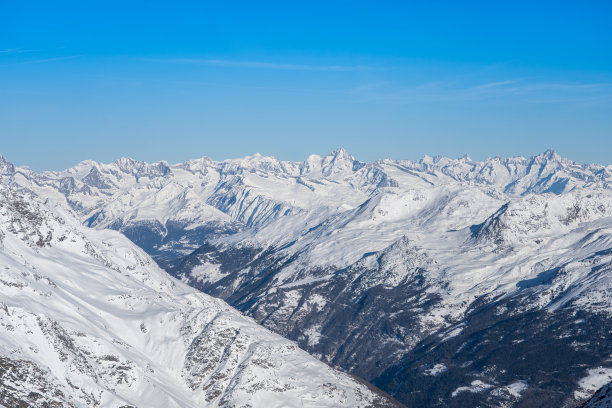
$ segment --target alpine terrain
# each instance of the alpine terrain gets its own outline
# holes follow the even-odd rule
[[[0,406],[13,408],[32,407],[288,407],[354,406],[370,407],[399,405],[350,376],[330,368],[298,348],[296,344],[268,331],[219,300],[204,294],[169,276],[145,253],[116,231],[90,229],[82,225],[68,209],[1,182],[0,192]]]
[[[341,148],[324,157],[314,155],[299,163],[257,155],[219,162],[204,158],[173,165],[121,159],[107,165],[87,160],[66,171],[37,173],[3,161],[0,167],[7,184],[29,191],[60,208],[70,208],[90,230],[78,229],[104,243],[121,239],[105,229],[118,230],[151,255],[168,273],[203,292],[222,299],[267,328],[293,341],[321,361],[366,379],[410,407],[497,407],[580,406],[612,379],[612,166],[582,165],[560,156],[551,150],[532,157],[492,158],[479,162],[466,158],[426,157],[418,161],[388,159],[364,164]],[[125,316],[137,330],[122,340],[143,351],[140,341],[158,328],[166,335],[177,332],[196,312],[185,311],[172,331],[158,321],[171,319],[154,313],[135,293],[120,301],[136,309]],[[172,292],[168,285],[161,297],[172,296],[172,307],[209,311],[224,304],[206,297]],[[165,345],[167,352],[182,353],[194,337],[177,338],[178,350]],[[205,317],[188,334],[197,336],[213,317]],[[149,265],[146,270],[162,282],[174,282]],[[114,333],[126,323],[104,320]],[[73,279],[81,289],[102,285]],[[189,380],[189,367],[172,368]],[[253,325],[228,309],[228,317]],[[172,291],[188,292],[183,285],[176,283]],[[109,288],[126,285],[110,279]],[[46,284],[43,278],[23,287]],[[252,328],[260,334],[277,339],[263,330]],[[137,270],[117,276],[139,276]],[[94,312],[87,325],[98,321]],[[141,319],[147,332],[138,329]],[[358,394],[346,392],[348,399]]]

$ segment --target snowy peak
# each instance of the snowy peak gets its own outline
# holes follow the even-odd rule
[[[11,175],[15,172],[15,168],[14,165],[1,155],[0,156],[0,175]]]
[[[348,161],[353,161],[356,159],[351,155],[350,155],[346,149],[342,148],[338,148],[333,151],[327,155],[326,156],[324,160],[324,162],[331,161],[331,160]]]
[[[85,176],[82,180],[84,183],[92,187],[95,187],[99,189],[108,189],[112,187],[105,181],[103,176],[97,166],[93,166],[87,176]]]
[[[572,163],[567,159],[565,159],[556,152],[555,150],[551,149],[547,149],[546,151],[534,157],[536,160],[539,159],[542,161],[554,161],[559,162],[563,161]]]
[[[473,161],[469,155],[467,154],[463,155],[459,160],[465,162],[473,162]]]
[[[321,165],[322,175],[329,176],[347,174],[355,171],[362,167],[364,164],[358,161],[343,148],[340,148],[335,150],[323,158]]]
[[[150,164],[142,161],[138,161],[130,158],[121,158],[112,163],[119,170],[125,173],[130,174],[138,178],[141,177],[147,177],[151,179],[157,177],[163,177],[170,174],[171,170],[167,162],[163,161]]]
[[[550,194],[532,195],[507,202],[503,205],[483,223],[471,227],[472,236],[478,244],[493,244],[499,247],[511,247],[530,242],[543,242],[551,237],[569,233],[582,224],[605,219],[612,216],[612,196],[608,193],[574,191],[560,196]]]
[[[252,173],[264,175],[270,175],[281,176],[292,175],[297,164],[290,162],[284,162],[272,156],[264,156],[256,152],[256,154],[239,159],[229,159],[221,162],[221,172],[228,174],[245,174]]]
[[[314,173],[315,169],[319,169],[323,160],[320,155],[312,154],[305,160],[300,165],[300,175],[306,175],[304,174]]]

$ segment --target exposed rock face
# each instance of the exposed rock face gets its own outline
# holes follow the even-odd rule
[[[324,157],[312,156],[298,164],[258,155],[219,163],[205,158],[175,165],[153,164],[123,160],[110,164],[86,162],[64,172],[37,174],[18,168],[4,178],[72,208],[88,227],[119,229],[154,257],[168,272],[194,287],[225,300],[270,329],[293,340],[319,359],[365,378],[412,406],[537,406],[552,391],[557,404],[573,406],[596,391],[580,384],[592,369],[612,367],[611,335],[605,323],[612,310],[612,167],[578,164],[549,151],[530,158],[495,158],[476,163],[467,157],[456,160],[427,157],[419,161],[387,160],[363,164],[341,149]],[[567,357],[558,361],[549,348],[555,346]]]

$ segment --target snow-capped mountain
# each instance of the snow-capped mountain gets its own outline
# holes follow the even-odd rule
[[[220,297],[272,330],[298,342],[300,346],[322,360],[367,379],[411,406],[530,406],[545,400],[557,406],[574,406],[595,391],[589,370],[612,368],[612,329],[608,322],[612,308],[612,166],[581,165],[549,151],[530,158],[493,158],[477,163],[466,157],[456,160],[426,157],[418,161],[390,160],[362,163],[341,149],[324,157],[314,156],[296,164],[258,155],[219,163],[206,158],[175,165],[164,163],[150,164],[123,159],[107,165],[86,161],[67,171],[39,173],[4,164],[5,179],[73,209],[87,226],[120,230],[157,259],[168,272],[204,292]]]
[[[268,331],[219,300],[199,292],[169,276],[145,253],[116,231],[89,229],[81,224],[68,209],[1,182],[0,190],[0,405],[8,407],[246,407],[398,406],[393,402],[348,375],[330,368],[298,348],[296,344]]]

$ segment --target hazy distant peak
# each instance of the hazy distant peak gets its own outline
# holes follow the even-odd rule
[[[13,164],[0,154],[0,174],[12,174],[15,172],[15,168]]]
[[[559,155],[556,151],[551,148],[548,149],[534,158],[538,158],[542,160],[551,161],[566,161],[571,162],[571,161]]]
[[[322,173],[327,176],[343,173],[349,171],[354,171],[360,168],[364,164],[357,160],[343,148],[340,148],[335,150],[323,158],[322,165]]]

